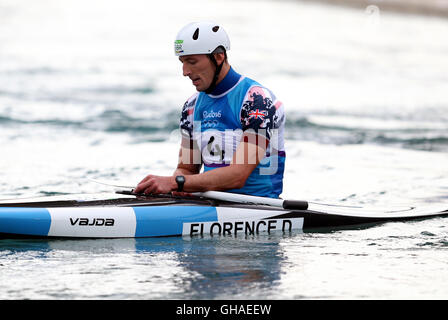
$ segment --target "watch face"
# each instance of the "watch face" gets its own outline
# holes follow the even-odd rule
[[[177,176],[175,180],[178,185],[178,187],[177,191],[181,192],[182,190],[183,192],[183,186],[185,182],[185,177],[183,176]]]

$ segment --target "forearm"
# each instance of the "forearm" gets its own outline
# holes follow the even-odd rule
[[[232,163],[228,166],[214,169],[207,172],[186,177],[186,181],[184,187],[184,191],[189,192],[202,192],[212,190],[221,191],[231,189],[238,189],[244,186],[248,177],[257,166],[265,153],[265,140],[262,140],[262,146],[245,142],[246,134],[242,140],[233,156]]]
[[[177,190],[177,185],[174,177],[178,175],[183,175],[185,179],[184,187],[182,191],[187,192],[203,192],[213,190],[217,190],[221,191],[225,190],[242,188],[245,184],[247,179],[258,164],[260,160],[260,156],[265,154],[265,148],[254,145],[252,146],[248,143],[242,142],[238,147],[229,166],[214,169],[203,173],[199,173],[202,165],[187,163],[179,161],[178,165],[172,176],[164,176],[148,175],[136,186],[135,193],[143,192],[147,194],[154,193],[167,193]]]
[[[198,172],[198,171],[190,169],[191,168],[185,168],[179,167],[173,172],[173,176],[186,175],[190,175],[197,174]]]
[[[184,188],[184,192],[203,192],[212,190],[221,191],[231,189],[238,189],[243,187],[248,176],[256,166],[252,168],[242,167],[246,165],[230,165],[230,166],[219,168],[202,173],[188,176],[185,183]]]

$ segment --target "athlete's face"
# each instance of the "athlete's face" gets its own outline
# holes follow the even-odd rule
[[[195,86],[197,91],[205,91],[212,83],[215,71],[215,68],[209,57],[203,54],[196,55],[190,55],[178,57],[183,66],[183,75],[188,77],[192,80],[192,84]]]

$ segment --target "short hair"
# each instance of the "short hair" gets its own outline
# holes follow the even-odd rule
[[[222,46],[218,46],[211,54],[224,53],[225,59],[224,61],[227,61],[227,53],[224,47]]]

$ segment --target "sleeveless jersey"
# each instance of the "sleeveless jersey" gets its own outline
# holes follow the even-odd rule
[[[284,136],[285,116],[283,104],[279,101],[271,91],[253,80],[238,74],[231,68],[225,78],[219,83],[211,94],[199,92],[190,97],[184,105],[180,123],[182,135],[193,141],[201,152],[201,162],[204,166],[204,172],[229,165],[245,131],[250,130],[267,138],[269,142],[264,157],[248,178],[243,188],[227,190],[229,192],[276,198],[281,194],[283,187],[283,178],[285,162]]]

